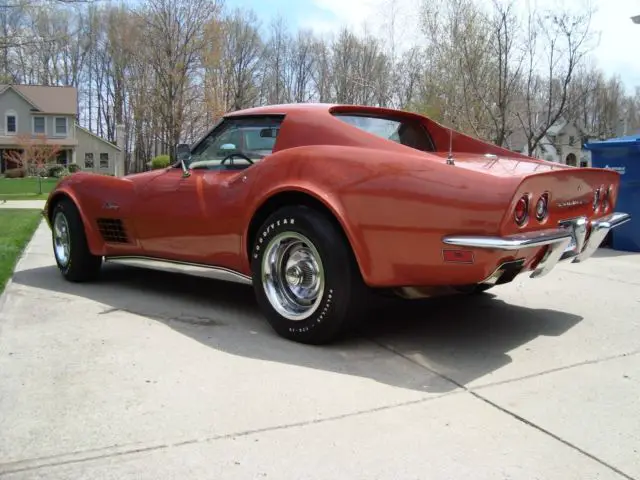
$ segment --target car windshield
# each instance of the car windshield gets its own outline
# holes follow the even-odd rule
[[[432,141],[427,131],[419,122],[412,120],[400,119],[385,117],[354,114],[350,115],[344,114],[334,114],[335,117],[360,129],[372,134],[421,151],[434,151],[435,149]]]

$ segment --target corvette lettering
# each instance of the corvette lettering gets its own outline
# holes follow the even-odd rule
[[[560,202],[556,203],[557,208],[568,208],[583,205],[587,202],[580,200],[570,200],[572,201]]]

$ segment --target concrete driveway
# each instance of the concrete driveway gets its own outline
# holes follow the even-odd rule
[[[0,304],[0,477],[11,479],[361,479],[615,479],[640,477],[640,256],[604,250],[585,264],[568,264],[541,280],[523,279],[480,296],[447,298],[410,305],[394,302],[380,308],[358,335],[328,347],[301,346],[278,338],[259,315],[250,289],[236,285],[118,267],[106,267],[99,283],[79,285],[64,282],[54,266],[48,228],[41,224]]]

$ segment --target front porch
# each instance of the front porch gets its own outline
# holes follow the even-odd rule
[[[23,149],[13,148],[0,148],[0,174],[4,174],[8,170],[18,168],[17,164],[9,159],[6,154],[10,152],[21,152]],[[59,151],[54,162],[55,163],[66,166],[72,163],[76,163],[76,148],[65,148]]]

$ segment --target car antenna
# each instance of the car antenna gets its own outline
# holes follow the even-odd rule
[[[455,165],[453,154],[452,143],[453,131],[451,127],[449,127],[449,150],[446,162],[449,165]]]

